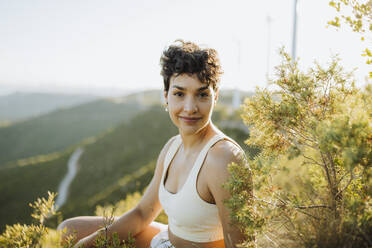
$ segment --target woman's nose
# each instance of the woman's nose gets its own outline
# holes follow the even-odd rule
[[[198,110],[197,105],[194,99],[190,97],[186,99],[184,106],[184,111],[189,113],[193,113],[197,111]]]

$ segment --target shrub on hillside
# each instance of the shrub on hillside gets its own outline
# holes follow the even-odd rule
[[[48,199],[42,198],[37,199],[34,203],[30,205],[33,209],[32,217],[39,223],[35,224],[27,225],[15,224],[9,227],[7,224],[5,232],[0,235],[0,247],[6,248],[23,247],[52,247],[50,243],[54,241],[58,241],[59,235],[45,226],[45,222],[47,218],[51,216],[56,215],[54,208],[54,199],[56,194],[48,192]]]
[[[96,208],[95,214],[98,216],[105,216],[107,212],[108,213],[112,213],[113,216],[119,216],[135,207],[139,202],[140,201],[143,194],[143,193],[136,192],[132,194],[128,194],[124,200],[121,200],[113,205],[114,204],[110,204],[103,206],[98,205]],[[164,211],[164,209],[155,220],[156,221],[164,224],[168,224],[168,218]]]
[[[292,247],[370,247],[372,243],[372,202],[371,198],[372,124],[372,89],[371,84],[363,91],[355,87],[354,82],[350,74],[344,72],[335,57],[328,67],[324,68],[317,64],[306,73],[300,71],[296,63],[282,50],[283,63],[277,69],[277,79],[271,83],[275,86],[275,90],[259,89],[254,97],[245,101],[242,118],[250,127],[250,137],[245,143],[262,148],[261,153],[250,163],[254,179],[253,185],[255,192],[254,201],[243,194],[244,190],[233,192],[233,198],[253,204],[252,209],[237,208],[235,212],[241,227],[246,230],[262,230],[258,240],[259,246]],[[235,173],[238,179],[230,183],[231,187],[241,181],[241,185],[250,185],[250,177],[243,173]]]
[[[57,194],[48,192],[48,199],[43,198],[39,198],[34,203],[29,205],[34,209],[32,216],[39,223],[29,225],[15,224],[11,226],[7,225],[5,232],[0,235],[0,247],[5,248],[22,248],[26,247],[33,248],[43,248],[47,247],[60,248],[69,248],[73,247],[74,241],[74,237],[72,236],[68,237],[66,242],[62,244],[61,242],[62,232],[49,228],[45,225],[45,221],[49,218],[58,214],[54,208],[54,199]],[[118,235],[114,233],[113,237],[108,237],[106,231],[107,226],[111,224],[113,220],[112,216],[113,212],[109,215],[104,215],[105,217],[104,225],[101,233],[96,240],[95,247],[100,248],[134,248],[134,239],[130,236],[129,241],[120,241]],[[130,205],[131,202],[128,203],[124,202],[123,205]],[[129,197],[126,199],[131,199],[134,197]]]

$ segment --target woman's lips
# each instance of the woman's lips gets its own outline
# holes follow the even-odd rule
[[[194,123],[201,119],[200,117],[198,118],[192,117],[194,118],[188,117],[184,117],[180,116],[179,118],[180,118],[187,123]]]

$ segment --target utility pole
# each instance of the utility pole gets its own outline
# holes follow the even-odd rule
[[[241,82],[241,70],[240,72],[241,66],[241,44],[239,40],[237,42],[237,78],[239,78],[239,82],[235,82],[235,87],[233,91],[232,103],[233,109],[238,109],[241,103],[240,100],[240,93],[238,89],[236,84]]]
[[[296,58],[296,49],[297,31],[297,24],[298,6],[298,0],[294,0],[294,15],[293,28],[292,45],[292,59],[295,60]]]

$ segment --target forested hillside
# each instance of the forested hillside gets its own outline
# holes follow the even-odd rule
[[[138,102],[134,101],[115,102],[109,99],[103,99],[70,108],[64,109],[60,109],[54,112],[24,121],[4,128],[0,128],[0,167],[8,162],[33,156],[65,150],[70,145],[78,143],[83,139],[97,134],[124,121],[128,121],[140,108]]]
[[[168,139],[176,134],[177,130],[171,122],[167,113],[159,106],[155,106],[150,109],[136,116],[130,123],[121,125],[94,143],[85,147],[86,150],[79,161],[80,169],[74,181],[71,186],[71,194],[67,204],[60,209],[65,217],[69,216],[94,213],[95,206],[99,204],[112,203],[124,198],[127,192],[140,191],[150,182],[157,157],[162,147]]]
[[[23,166],[18,166],[10,168],[0,168],[0,195],[0,232],[4,231],[5,224],[24,223],[24,222],[31,223],[31,209],[28,205],[29,202],[32,202],[40,196],[45,196],[47,191],[57,192],[58,186],[60,182],[67,172],[66,164],[73,150],[69,149],[62,153],[47,157],[44,162],[41,161],[34,163],[30,161]]]

